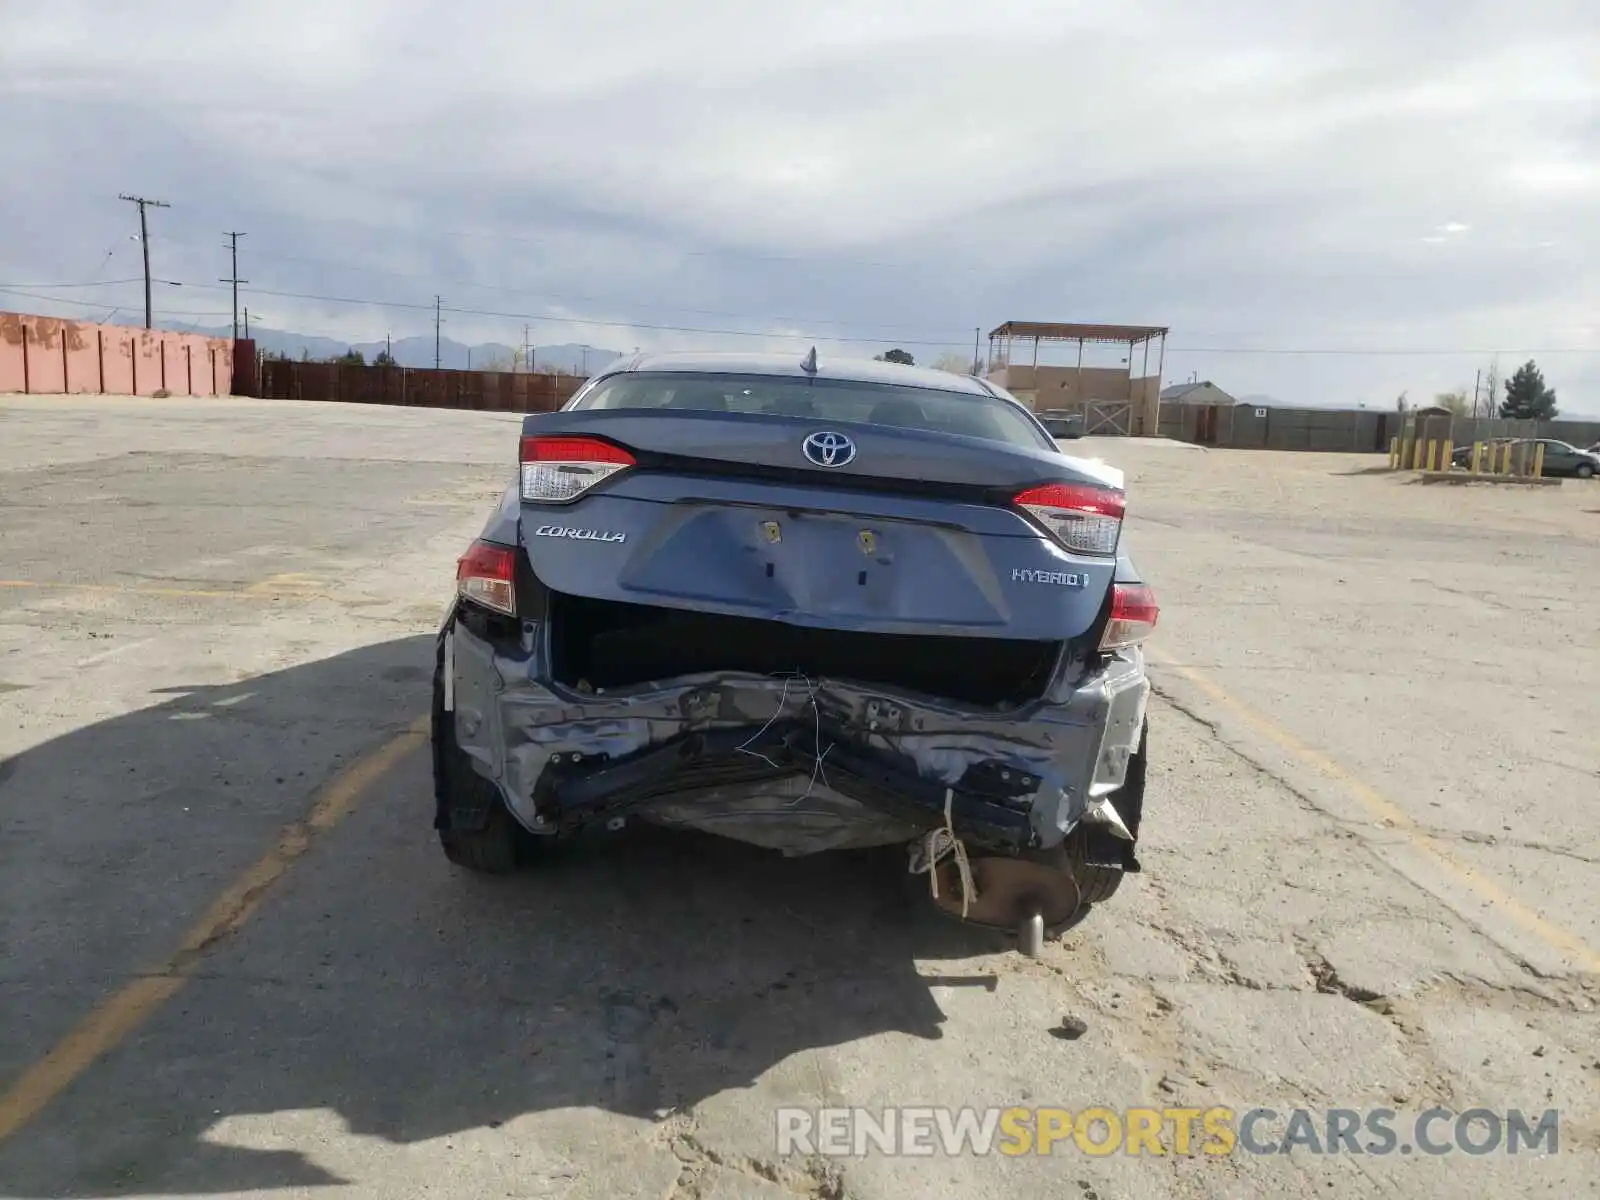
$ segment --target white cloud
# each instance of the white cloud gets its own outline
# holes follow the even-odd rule
[[[1597,308],[1600,13],[1584,0],[1275,5],[1268,0],[1142,0],[1134,4],[849,0],[803,6],[734,0],[486,2],[282,0],[273,6],[62,1],[0,14],[7,69],[0,77],[5,206],[16,232],[0,248],[0,280],[85,279],[132,217],[115,193],[140,189],[175,202],[156,222],[158,270],[199,284],[222,273],[218,230],[249,229],[241,254],[253,287],[427,305],[437,291],[452,305],[510,315],[452,317],[453,335],[519,340],[523,318],[553,317],[539,337],[623,346],[715,343],[716,335],[579,323],[608,321],[957,343],[1009,317],[1167,322],[1176,347],[1285,347],[1592,348],[1540,361],[1566,400],[1600,410],[1600,347],[1548,333],[1564,316]],[[1168,374],[1195,369],[1239,390],[1327,400],[1399,391],[1406,373],[1472,373],[1468,359],[1174,354]],[[425,313],[256,296],[277,324],[371,338],[375,321],[421,333]],[[220,294],[194,290],[188,309],[226,307]]]

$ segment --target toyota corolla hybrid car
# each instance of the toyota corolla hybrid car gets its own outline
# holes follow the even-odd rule
[[[985,380],[873,361],[820,361],[801,357],[652,355],[619,362],[589,380],[561,411],[525,417],[516,478],[457,565],[457,592],[439,634],[433,715],[437,832],[450,861],[481,872],[510,872],[563,838],[638,822],[700,830],[789,855],[899,845],[937,904],[968,921],[1018,931],[1026,947],[1074,922],[1134,871],[1144,795],[1148,685],[1141,644],[1157,623],[1157,603],[1125,550],[1123,476],[1111,467],[1065,456],[1024,404]]]

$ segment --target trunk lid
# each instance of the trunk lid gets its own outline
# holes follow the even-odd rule
[[[1020,492],[1046,484],[1076,484],[1120,490],[1120,472],[1046,449],[920,430],[733,413],[577,410],[528,417],[524,436],[595,437],[627,450],[637,462],[570,503],[522,505],[521,538],[537,577],[553,590],[592,599],[683,608],[840,630],[1064,641],[1095,626],[1116,568],[1114,556],[1073,554],[1010,501]],[[844,464],[825,468],[808,459],[802,443],[817,431],[845,434],[855,454]]]

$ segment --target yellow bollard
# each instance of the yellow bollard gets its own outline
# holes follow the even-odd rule
[[[1533,476],[1537,478],[1542,478],[1542,473],[1545,450],[1544,442],[1541,442],[1536,445],[1534,456],[1534,462],[1532,472]]]
[[[1421,469],[1423,461],[1424,446],[1422,440],[1414,437],[1412,445],[1412,451],[1409,464],[1411,469]]]
[[[1472,474],[1477,474],[1481,473],[1483,465],[1483,453],[1485,448],[1485,444],[1481,442],[1474,442],[1470,470]]]
[[[1426,446],[1426,470],[1433,471],[1438,469],[1436,460],[1437,456],[1438,442],[1434,439],[1428,439]]]
[[[1440,462],[1439,469],[1443,471],[1451,470],[1452,464],[1453,443],[1451,439],[1447,438],[1442,441],[1441,446]]]
[[[1399,464],[1399,438],[1391,438],[1389,449],[1389,468],[1392,470],[1397,468]]]

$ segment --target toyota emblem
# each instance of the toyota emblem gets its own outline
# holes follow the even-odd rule
[[[812,433],[805,438],[802,445],[804,455],[812,463],[821,467],[842,467],[853,461],[856,455],[856,446],[850,438],[841,433],[828,431]]]

